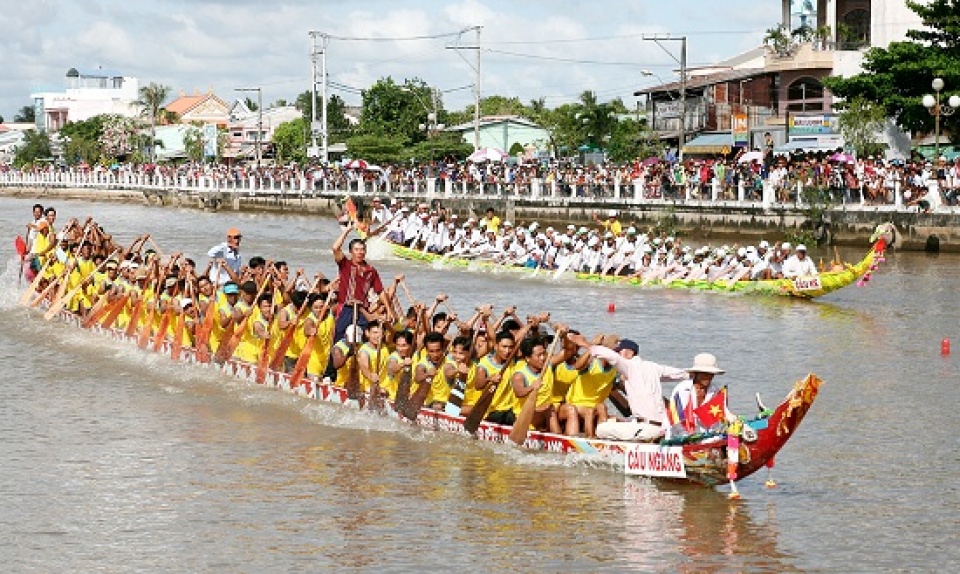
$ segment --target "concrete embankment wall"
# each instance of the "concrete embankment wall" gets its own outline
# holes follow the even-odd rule
[[[516,223],[537,221],[542,228],[548,225],[594,225],[594,214],[602,218],[611,209],[618,210],[622,223],[643,229],[658,228],[703,241],[777,240],[812,225],[803,209],[764,209],[760,205],[746,206],[635,204],[604,201],[559,200],[548,204],[520,200],[484,198],[438,197],[444,206],[460,216],[461,222],[470,216],[480,218],[487,207],[494,207],[499,215]],[[298,195],[246,196],[242,194],[218,192],[149,191],[113,189],[27,188],[0,188],[0,195],[33,198],[42,203],[57,199],[74,199],[92,201],[138,202],[152,205],[213,210],[281,212],[330,216],[339,213],[343,194],[318,197],[302,197]],[[836,208],[824,213],[829,241],[839,245],[864,246],[878,223],[891,222],[898,228],[897,248],[903,250],[929,250],[934,247],[941,251],[960,252],[960,211],[928,214],[900,212],[866,208]],[[398,196],[407,203],[425,202],[423,196]],[[365,201],[358,198],[357,203],[362,207]]]

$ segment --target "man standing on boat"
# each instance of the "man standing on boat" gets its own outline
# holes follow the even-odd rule
[[[369,295],[371,291],[383,302],[384,306],[389,306],[380,277],[376,269],[365,261],[366,247],[364,240],[355,237],[349,244],[349,258],[343,253],[342,247],[347,235],[356,227],[351,221],[345,227],[333,245],[332,250],[338,269],[339,280],[337,297],[338,307],[336,314],[334,341],[338,341],[343,337],[347,327],[355,323],[361,328],[365,328],[368,322],[363,311],[369,310]]]
[[[210,272],[210,279],[217,285],[223,285],[231,281],[239,284],[242,259],[239,249],[242,235],[238,228],[233,227],[227,230],[226,241],[211,248],[207,255],[217,261],[223,261],[223,265],[214,264]]]
[[[591,355],[604,360],[616,368],[625,388],[632,417],[626,420],[610,419],[597,425],[596,432],[597,438],[619,440],[652,440],[664,434],[668,422],[662,388],[662,381],[680,381],[688,377],[686,371],[642,359],[639,355],[639,345],[630,339],[622,339],[613,350],[601,345],[591,345],[582,334],[570,334],[569,339],[581,347],[588,349]]]

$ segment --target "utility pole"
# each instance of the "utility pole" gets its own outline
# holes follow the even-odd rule
[[[683,153],[683,149],[686,139],[686,112],[687,66],[687,36],[674,36],[669,35],[643,35],[642,40],[653,41],[669,56],[680,65],[680,97],[679,108],[680,122],[678,138],[678,156],[682,161]],[[681,41],[680,55],[679,59],[670,52],[660,42],[663,41]]]
[[[481,58],[480,35],[482,29],[481,25],[470,28],[466,28],[460,32],[456,44],[446,47],[446,49],[456,50],[458,55],[475,71],[474,94],[474,150],[479,149],[480,100],[481,96]],[[462,35],[470,30],[474,30],[476,34],[475,46],[460,44]],[[460,50],[476,50],[476,62],[474,65],[460,53]]]
[[[313,157],[319,157],[322,163],[326,164],[329,159],[329,147],[327,105],[328,99],[327,95],[328,79],[326,58],[329,35],[316,31],[309,31],[312,40],[311,61],[312,65],[311,98],[311,144],[308,156]],[[318,81],[318,56],[320,67],[320,83],[321,88],[320,99],[321,107],[318,111],[318,95],[317,91]],[[321,45],[316,42],[319,36]]]
[[[235,91],[240,92],[251,92],[256,91],[258,96],[257,101],[257,110],[258,116],[256,138],[255,137],[256,153],[256,165],[258,170],[260,169],[262,161],[263,116],[262,93],[262,87],[252,87],[250,88],[236,88]]]

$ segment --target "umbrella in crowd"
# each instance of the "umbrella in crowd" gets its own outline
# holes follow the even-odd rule
[[[764,156],[763,152],[757,151],[749,151],[740,156],[737,163],[749,163],[755,161],[762,161]]]
[[[829,161],[845,163],[852,162],[856,160],[852,154],[845,153],[836,153],[829,157]]]
[[[472,153],[467,159],[472,162],[477,163],[486,162],[484,161],[498,162],[502,161],[509,155],[500,149],[487,147],[485,148],[481,148]]]
[[[342,166],[347,169],[355,169],[364,170],[368,168],[368,163],[361,159],[353,159]]]
[[[656,164],[662,162],[661,158],[654,156],[644,159],[641,163],[642,166],[648,166]]]

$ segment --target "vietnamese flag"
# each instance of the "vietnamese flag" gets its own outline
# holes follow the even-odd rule
[[[727,387],[725,386],[710,399],[695,409],[695,412],[703,427],[709,428],[718,422],[723,422],[725,419],[727,396]]]

